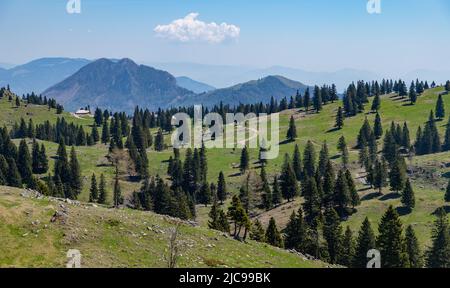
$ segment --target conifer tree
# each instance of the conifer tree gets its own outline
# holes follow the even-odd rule
[[[325,174],[323,178],[322,193],[323,193],[322,198],[322,203],[325,208],[333,207],[334,205],[334,198],[335,178],[335,174],[332,162],[328,160],[327,168]]]
[[[12,158],[8,158],[8,164],[9,172],[7,178],[8,186],[17,187],[19,188],[22,187],[22,179],[16,164],[15,160]]]
[[[162,129],[159,129],[157,135],[155,139],[155,150],[159,152],[163,151],[164,149],[164,137]]]
[[[377,113],[375,118],[374,127],[374,133],[376,138],[379,139],[382,137],[383,133],[382,123],[381,118],[379,113]]]
[[[403,205],[411,211],[414,209],[415,205],[415,198],[413,189],[409,179],[407,179],[402,195],[401,201]]]
[[[279,184],[278,178],[279,177],[275,176],[274,181],[272,187],[272,203],[275,207],[276,206],[282,203],[282,195],[281,190]]]
[[[389,174],[390,184],[391,189],[397,193],[403,190],[405,186],[406,178],[406,166],[403,156],[396,161],[394,163]]]
[[[381,102],[380,95],[378,94],[376,94],[372,103],[371,111],[377,112],[379,111],[381,106]]]
[[[405,236],[406,250],[408,257],[408,263],[407,267],[412,268],[423,268],[423,264],[424,265],[419,243],[412,226],[410,224],[405,231]]]
[[[446,189],[445,198],[444,200],[447,202],[450,202],[450,179],[449,181]]]
[[[445,108],[443,100],[442,95],[439,95],[438,98],[436,105],[436,116],[439,120],[443,120],[441,119],[445,118]]]
[[[249,163],[250,161],[249,156],[250,158],[247,146],[245,146],[242,151],[241,154],[240,161],[240,165],[239,167],[242,174],[244,174],[249,168]]]
[[[230,233],[230,225],[228,221],[228,219],[225,213],[221,208],[219,211],[219,220],[218,222],[219,226],[219,230],[226,233]]]
[[[226,201],[227,197],[227,190],[225,178],[224,173],[221,171],[219,174],[217,189],[217,195],[219,202],[220,200],[221,205],[223,205],[223,202]]]
[[[384,268],[403,268],[407,266],[407,256],[405,244],[403,234],[402,236],[403,231],[402,224],[399,215],[391,205],[386,212],[382,217],[378,228],[379,234],[377,238],[377,246],[383,256],[381,260],[382,266]]]
[[[318,114],[322,109],[323,102],[320,88],[317,86],[315,86],[313,98],[313,103],[314,109]]]
[[[301,181],[302,179],[302,172],[303,166],[302,168],[302,163],[299,146],[297,145],[296,144],[294,151],[292,165],[297,181]]]
[[[376,249],[375,236],[368,218],[366,217],[359,231],[356,243],[355,255],[353,261],[352,268],[366,268],[368,260],[367,259],[367,252],[372,249]]]
[[[294,116],[291,116],[289,124],[289,127],[287,133],[287,140],[291,141],[291,142],[295,140],[297,137],[297,130],[295,122]]]
[[[107,198],[106,181],[104,175],[105,174],[101,174],[99,186],[99,194],[98,203],[101,204],[106,204],[107,202]]]
[[[89,202],[95,202],[97,201],[99,197],[99,193],[98,189],[97,182],[95,174],[92,174],[91,181],[90,193],[89,198]]]
[[[94,124],[92,127],[91,135],[94,142],[95,143],[96,143],[100,140],[100,136],[98,131],[97,124]]]
[[[285,156],[285,160],[283,165],[282,172],[280,177],[281,183],[281,191],[284,199],[285,199],[289,202],[294,199],[298,195],[299,189],[298,184],[295,173],[294,172],[292,168],[290,159],[287,153]]]
[[[350,202],[353,207],[353,208],[360,205],[361,201],[357,191],[356,186],[353,179],[351,172],[347,169],[346,168],[345,176],[347,181],[348,189],[349,187]]]
[[[33,180],[32,165],[32,161],[26,141],[23,138],[20,143],[19,148],[17,166],[23,182],[28,185],[32,185],[31,184]]]
[[[207,182],[204,182],[201,187],[197,196],[197,200],[199,204],[205,205],[206,208],[211,202],[212,196],[210,186]]]
[[[108,123],[108,121],[106,120],[103,122],[102,133],[101,139],[102,143],[106,145],[109,141],[110,137],[110,131]]]
[[[343,218],[346,214],[346,209],[348,205],[351,201],[347,178],[343,170],[341,170],[338,174],[335,186],[334,199],[334,203],[337,205],[339,214]]]
[[[337,147],[341,154],[342,164],[345,166],[343,167],[347,167],[349,160],[349,154],[348,149],[345,138],[344,136],[343,136],[339,138],[338,145]]]
[[[70,168],[70,187],[74,198],[76,199],[81,192],[82,188],[81,170],[77,157],[76,152],[74,147],[72,146],[70,157],[69,170]]]
[[[339,130],[343,128],[344,126],[344,116],[342,107],[339,107],[337,112],[336,117],[335,127],[339,129]]]
[[[272,217],[269,222],[269,225],[266,231],[265,238],[267,243],[273,246],[282,248],[283,246],[283,241],[280,233],[276,225],[275,219]]]
[[[417,101],[417,92],[415,87],[414,82],[413,82],[410,87],[409,96],[410,101],[413,106]]]
[[[305,177],[313,177],[315,173],[315,164],[316,158],[315,149],[313,143],[310,141],[308,141],[304,151],[303,164],[304,166],[303,171],[305,175]]]
[[[313,224],[313,221],[321,215],[321,201],[316,181],[314,177],[309,177],[311,178],[307,178],[304,184],[302,193],[304,197],[305,201],[303,205],[303,209],[305,214],[305,218],[309,225]]]
[[[450,240],[449,225],[447,216],[444,208],[439,208],[436,213],[437,219],[435,222],[435,226],[432,232],[432,244],[431,248],[427,251],[426,256],[426,261],[427,267],[432,268],[450,268]]]
[[[220,225],[219,222],[219,211],[217,199],[214,199],[213,206],[212,204],[209,214],[210,221],[209,219],[208,223],[208,227],[211,229],[216,230],[220,230],[218,229]]]
[[[114,207],[117,208],[123,203],[123,199],[122,197],[120,184],[119,179],[119,171],[117,165],[116,167],[114,183],[113,198]]]
[[[444,142],[442,150],[445,151],[450,151],[450,117],[449,120],[446,126],[446,130],[445,135]]]
[[[325,213],[325,222],[323,230],[324,237],[327,243],[329,257],[332,264],[337,264],[341,256],[342,250],[342,229],[340,225],[340,219],[337,213],[333,208],[329,208]]]
[[[261,222],[257,219],[256,219],[252,226],[251,232],[250,235],[250,239],[259,242],[264,242],[265,240],[265,232],[263,227],[262,226]]]
[[[293,212],[287,225],[284,232],[285,234],[285,248],[290,249],[294,249],[299,252],[303,252],[305,248],[305,244],[307,239],[307,228],[303,218],[303,212],[301,208],[300,208],[297,214]]]
[[[323,177],[326,171],[328,162],[330,161],[330,158],[328,149],[327,142],[325,141],[322,146],[321,150],[319,154],[319,159],[318,168],[319,176],[322,177]]]
[[[355,241],[353,237],[353,233],[351,229],[347,225],[347,227],[342,240],[342,252],[340,256],[340,258],[338,262],[346,267],[351,267],[355,254]]]
[[[373,185],[375,189],[378,189],[380,194],[382,194],[382,192],[383,188],[387,186],[387,178],[388,174],[386,160],[385,162],[384,158],[380,161],[378,160],[376,161],[373,173],[374,173],[373,178]]]

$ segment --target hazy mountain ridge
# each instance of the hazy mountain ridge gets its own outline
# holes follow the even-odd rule
[[[188,77],[183,76],[181,77],[176,77],[177,83],[177,85],[181,87],[189,90],[194,92],[198,94],[208,92],[215,90],[216,90],[216,88],[207,84],[194,80]]]

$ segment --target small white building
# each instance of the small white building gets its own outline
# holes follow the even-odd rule
[[[74,113],[76,114],[74,115],[81,116],[86,116],[90,115],[90,111],[82,109],[80,109]]]

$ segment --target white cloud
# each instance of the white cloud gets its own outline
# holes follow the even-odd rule
[[[220,43],[226,40],[239,38],[240,32],[240,28],[236,26],[225,23],[218,24],[214,22],[206,23],[196,18],[200,15],[197,13],[190,13],[184,18],[175,20],[171,23],[167,25],[158,25],[154,30],[159,37],[185,42],[198,41],[205,41],[211,43]]]

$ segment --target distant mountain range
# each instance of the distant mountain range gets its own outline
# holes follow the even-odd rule
[[[84,59],[56,58],[42,58],[22,65],[17,66],[6,70],[0,71],[0,86],[10,85],[14,92],[20,95],[32,92],[40,93],[49,87],[72,75],[82,67],[89,63],[91,61]]]
[[[136,106],[144,107],[155,110],[161,107],[168,107],[177,104],[178,100],[193,96],[196,94],[177,85],[175,77],[167,72],[159,70],[143,65],[138,65],[130,59],[123,59],[119,61],[114,61],[106,59],[99,59],[85,66],[73,75],[43,92],[44,95],[55,99],[59,102],[64,105],[67,110],[73,110],[88,105],[92,107],[99,107],[116,111],[121,111],[132,112]]]
[[[204,83],[196,81],[188,77],[176,77],[177,85],[181,87],[189,90],[194,92],[198,94],[211,91],[216,90],[216,88]]]
[[[291,80],[281,76],[268,76],[258,80],[254,80],[227,88],[218,89],[213,91],[186,98],[180,102],[183,105],[201,104],[205,106],[211,106],[221,102],[232,105],[238,105],[239,103],[248,104],[253,104],[259,102],[268,103],[273,96],[277,100],[281,100],[282,98],[295,95],[298,90],[303,94],[308,87],[302,83]]]

